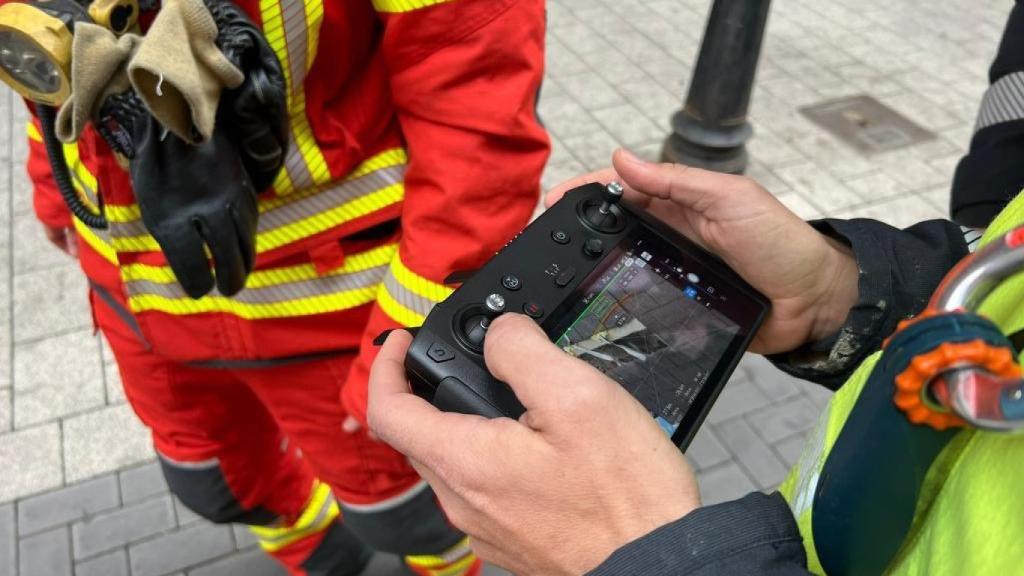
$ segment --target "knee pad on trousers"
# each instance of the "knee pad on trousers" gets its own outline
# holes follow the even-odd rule
[[[277,515],[268,510],[258,507],[245,509],[233,494],[216,459],[200,463],[177,463],[161,457],[160,462],[164,476],[171,491],[184,505],[195,513],[215,523],[240,523],[252,525],[267,525],[277,520]]]
[[[381,503],[368,505],[354,505],[341,503],[343,523],[361,539],[376,550],[405,556],[437,554],[459,544],[465,536],[450,524],[437,502],[433,492],[426,483],[422,482],[403,494]]]

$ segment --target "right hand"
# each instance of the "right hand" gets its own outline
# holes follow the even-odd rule
[[[368,413],[370,426],[383,440],[404,454],[434,489],[451,522],[466,533],[479,556],[516,574],[575,575],[591,571],[620,547],[682,517],[700,506],[698,486],[690,464],[642,405],[621,386],[591,366],[557,348],[531,318],[508,313],[493,322],[486,338],[484,356],[490,373],[510,386],[527,410],[519,420],[442,412],[410,391],[403,360],[413,337],[400,329],[392,332],[377,356],[370,377]]]
[[[858,270],[851,249],[819,233],[787,208],[765,189],[749,178],[713,172],[677,164],[656,164],[644,161],[625,150],[618,150],[613,157],[613,167],[576,178],[554,188],[547,195],[546,204],[550,206],[569,190],[589,182],[619,180],[626,186],[626,198],[717,255],[772,302],[772,311],[751,345],[751,351],[767,354],[791,351],[808,342],[822,339],[836,332],[843,324],[858,295]]]

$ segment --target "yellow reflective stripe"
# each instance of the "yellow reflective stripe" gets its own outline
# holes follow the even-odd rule
[[[314,1],[306,0],[305,5],[307,28],[307,37],[306,72],[310,70],[316,57],[319,44],[319,39],[323,16],[323,4],[322,0],[316,0]]]
[[[462,541],[440,555],[411,555],[405,557],[405,561],[411,566],[428,573],[433,576],[460,576],[476,562],[477,558],[470,548],[468,538],[464,538]]]
[[[118,260],[116,252],[110,244],[99,236],[89,227],[74,217],[72,221],[75,228],[81,238],[94,250],[98,253],[106,260],[114,265],[118,265]]]
[[[317,145],[307,118],[305,112],[306,105],[304,88],[299,88],[296,92],[296,109],[302,111],[298,124],[295,124],[295,132],[296,142],[308,164],[310,172],[313,176],[315,184],[319,185],[330,181],[331,175],[321,150]],[[323,19],[323,0],[305,0],[304,5],[306,17],[306,31],[307,35],[305,61],[305,72],[310,70],[317,55],[321,27]]]
[[[331,174],[322,152],[318,146],[313,135],[312,130],[305,113],[305,95],[304,90],[300,90],[295,96],[293,105],[296,109],[291,117],[291,125],[294,133],[295,143],[306,162],[309,171],[315,185],[323,184],[331,180]]]
[[[276,552],[297,541],[326,529],[340,515],[340,510],[329,488],[326,484],[317,481],[309,502],[297,521],[289,527],[272,527],[250,526],[250,530],[258,539],[262,549],[268,552]]]
[[[401,202],[404,196],[404,184],[396,183],[337,206],[332,207],[319,214],[313,215],[286,226],[260,233],[257,237],[256,248],[258,252],[262,253],[320,233]]]
[[[374,7],[378,12],[395,13],[407,12],[434,5],[451,1],[453,0],[373,0]]]
[[[331,181],[331,174],[322,152],[317,144],[305,110],[306,104],[304,86],[305,74],[311,67],[317,53],[320,30],[323,18],[323,5],[321,0],[261,0],[261,13],[263,22],[264,34],[282,65],[286,84],[286,98],[292,134],[291,142],[304,162],[311,180],[300,184],[318,185]],[[287,195],[295,191],[297,174],[287,174],[291,170],[298,169],[286,160],[286,165],[275,181],[275,190],[282,195]],[[297,2],[302,2],[300,14],[305,18],[303,30],[296,30],[297,22],[285,22],[284,13],[289,12],[291,19],[295,20],[294,11]],[[302,65],[296,71],[292,67]],[[306,179],[303,174],[299,181]]]
[[[465,558],[454,563],[450,566],[446,568],[434,569],[428,569],[428,570],[432,576],[462,576],[473,566],[477,559],[476,556],[471,554]]]
[[[408,156],[404,148],[392,148],[384,151],[366,160],[357,166],[351,173],[346,176],[346,180],[354,179],[382,169],[405,165],[408,161]]]
[[[380,170],[405,165],[408,161],[407,152],[402,148],[392,148],[384,151],[362,162],[348,174],[342,182],[350,181]],[[137,204],[130,205],[105,205],[105,213],[110,222],[129,223],[141,220],[141,212]],[[292,203],[298,200],[319,194],[328,187],[322,187],[307,190],[287,197],[276,197],[260,200],[259,205],[259,210],[261,214]]]
[[[434,282],[411,271],[402,263],[399,256],[392,261],[391,269],[391,273],[401,285],[415,294],[432,301],[436,303],[444,300],[454,292],[454,289],[448,286]]]
[[[295,317],[328,313],[351,309],[374,301],[378,287],[356,289],[282,302],[268,303],[243,303],[220,296],[207,296],[199,300],[176,298],[153,294],[144,294],[131,297],[130,303],[132,312],[158,311],[174,315],[183,315],[207,313],[229,313],[244,319],[250,320]]]
[[[278,173],[272,185],[274,190],[279,194],[286,194],[294,190],[294,185],[286,169],[281,169]]]
[[[256,244],[257,253],[263,253],[317,234],[401,202],[404,195],[404,186],[399,182],[319,213],[278,228],[261,232],[257,235]],[[115,249],[121,252],[137,252],[160,251],[160,246],[150,234],[136,236],[112,237],[112,243]],[[132,208],[128,207],[106,207],[106,213],[119,212],[117,216],[109,219],[114,222]]]
[[[366,160],[360,164],[340,182],[327,186],[309,189],[289,196],[278,196],[259,201],[259,209],[261,214],[312,196],[316,196],[325,190],[344,182],[348,182],[381,170],[403,166],[408,162],[407,154],[403,148],[388,149]]]
[[[141,220],[141,210],[136,203],[131,205],[109,205],[105,206],[105,213],[109,222],[128,223]]]
[[[82,202],[94,213],[100,213],[97,205],[98,199],[96,192],[98,188],[98,183],[95,177],[85,166],[80,158],[77,143],[65,143],[63,147],[65,162],[69,169],[73,186]]]
[[[98,212],[95,193],[98,188],[98,184],[94,175],[85,167],[80,158],[77,143],[65,143],[63,146],[66,163],[72,173],[72,184],[85,204],[94,212]],[[26,134],[30,140],[41,143],[43,139],[41,134],[33,122],[26,122]]]
[[[262,217],[256,240],[257,253],[263,253],[329,230],[401,202],[404,196],[404,187],[401,182],[403,166],[408,162],[405,149],[395,148],[386,150],[362,162],[344,179],[322,187],[312,188],[284,197],[276,197],[260,200],[258,207]],[[154,238],[144,231],[139,205],[108,205],[104,207],[105,214],[112,225],[111,245],[119,252],[160,252],[161,248]]]
[[[425,319],[424,315],[414,311],[396,301],[396,300],[382,284],[376,296],[376,302],[387,315],[390,318],[401,325],[407,327],[416,327],[420,326],[424,323]]]
[[[245,289],[261,288],[295,282],[358,272],[387,264],[393,258],[398,244],[386,244],[370,250],[345,256],[344,265],[326,275],[319,274],[313,264],[302,264],[293,266],[253,271],[245,283]],[[121,268],[122,277],[125,282],[146,281],[163,284],[172,284],[177,282],[175,275],[169,266],[154,266],[142,264],[129,264]]]
[[[32,121],[27,122],[26,130],[28,138],[33,141],[41,143],[43,141],[42,136],[35,124]]]
[[[111,237],[111,243],[115,250],[119,252],[158,252],[162,250],[155,238],[149,235],[129,237]]]
[[[349,256],[340,269],[324,276],[318,276],[310,264],[256,272],[247,280],[246,289],[231,298],[213,294],[196,300],[187,296],[175,282],[173,273],[169,268],[134,264],[122,267],[122,275],[129,294],[129,306],[133,312],[156,311],[177,315],[184,315],[214,312],[230,313],[246,320],[302,316],[340,311],[368,304],[375,300],[388,262],[393,259],[397,244],[389,244]]]
[[[386,314],[394,320],[404,326],[421,326],[426,316],[435,305],[448,297],[454,290],[446,285],[436,283],[414,273],[402,263],[400,257],[396,257],[392,261],[379,293],[377,301]]]

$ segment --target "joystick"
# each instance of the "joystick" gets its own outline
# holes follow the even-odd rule
[[[618,205],[623,195],[624,190],[621,184],[617,182],[612,182],[605,186],[600,203],[595,199],[582,201],[578,207],[579,214],[585,225],[596,231],[606,233],[615,233],[621,231],[625,224],[623,215]]]
[[[478,351],[482,350],[485,336],[492,321],[506,311],[506,299],[500,294],[492,293],[485,299],[484,304],[477,314],[471,315],[467,320],[465,326],[465,335],[466,343],[472,348]]]
[[[622,198],[624,190],[621,184],[617,182],[611,182],[606,187],[603,196],[603,201],[599,209],[599,213],[604,216],[608,216],[611,212],[612,206],[617,205]]]

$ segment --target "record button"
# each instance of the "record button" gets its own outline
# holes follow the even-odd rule
[[[524,313],[532,318],[537,319],[541,318],[544,314],[544,308],[539,304],[535,302],[529,302],[523,305],[523,309]]]

